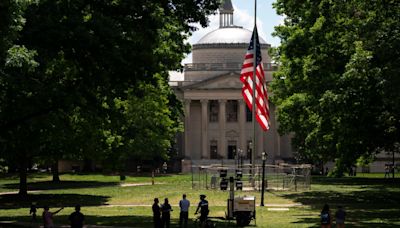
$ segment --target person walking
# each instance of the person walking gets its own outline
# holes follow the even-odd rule
[[[75,212],[71,213],[68,219],[69,219],[71,226],[71,228],[82,228],[83,226],[84,220],[84,216],[80,211],[81,208],[80,205],[76,205],[75,208]]]
[[[186,199],[186,194],[183,194],[182,199],[179,203],[180,211],[180,227],[182,227],[186,228],[187,226],[188,218],[188,214],[190,205],[190,201]]]
[[[153,216],[154,228],[161,228],[161,212],[160,214],[161,210],[159,204],[159,200],[158,198],[154,198],[154,204],[152,206]]]
[[[44,228],[54,228],[53,217],[54,215],[58,213],[63,209],[64,209],[63,207],[58,210],[54,212],[50,212],[48,206],[44,206],[44,210],[42,214],[43,221],[44,225]]]
[[[328,204],[325,204],[322,210],[320,215],[321,219],[321,228],[331,228],[331,215],[330,211],[329,206]]]
[[[208,202],[206,199],[205,201],[206,195],[201,194],[203,195],[200,195],[200,201],[196,210],[195,214],[197,214],[200,209],[200,222],[203,227],[204,225],[207,220],[209,212],[208,203]]]
[[[339,206],[338,209],[335,214],[336,223],[336,227],[339,228],[343,228],[346,226],[344,225],[346,213],[342,206]]]
[[[168,198],[165,198],[164,200],[164,204],[161,205],[162,219],[162,227],[170,228],[170,212],[173,211],[171,205],[169,203]]]

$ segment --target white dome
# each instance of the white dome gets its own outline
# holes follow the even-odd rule
[[[250,41],[252,35],[252,31],[245,29],[241,27],[223,27],[208,33],[197,42],[197,44],[228,44],[237,43],[248,44]],[[262,44],[266,44],[266,42],[260,37],[259,37],[261,45]]]

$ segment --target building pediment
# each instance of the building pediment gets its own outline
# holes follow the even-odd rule
[[[186,86],[182,89],[195,89],[204,90],[223,89],[240,89],[242,88],[242,84],[240,80],[240,74],[239,74],[232,72],[230,73],[216,76],[197,83]]]
[[[237,138],[239,137],[239,133],[237,131],[233,130],[230,130],[226,132],[226,137],[229,138],[233,138],[231,139]]]

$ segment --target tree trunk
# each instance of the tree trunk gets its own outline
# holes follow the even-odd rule
[[[392,171],[391,169],[392,173],[392,178],[395,179],[395,151],[393,148],[392,157]]]
[[[58,159],[56,159],[52,165],[52,170],[51,168],[53,177],[52,181],[55,182],[60,182],[58,167]]]
[[[19,196],[24,197],[28,196],[27,195],[27,159],[24,153],[22,157],[21,155],[21,159],[19,163],[19,175],[20,179],[19,186]]]
[[[335,168],[333,172],[332,171],[332,176],[335,177],[340,178],[344,176],[344,173],[346,169],[344,164],[342,160],[343,159],[339,159],[337,160],[336,160],[335,164]]]
[[[82,171],[85,172],[90,172],[94,171],[92,169],[92,160],[88,158],[85,157],[83,162],[83,166]]]

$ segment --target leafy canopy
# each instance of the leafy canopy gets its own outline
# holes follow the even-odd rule
[[[400,2],[395,0],[379,1],[362,1],[358,0],[342,1],[320,0],[316,1],[278,0],[274,5],[278,13],[286,16],[283,25],[276,27],[275,35],[281,38],[282,44],[274,50],[274,57],[280,65],[279,71],[274,74],[274,80],[272,84],[273,100],[277,105],[277,112],[281,133],[294,133],[293,144],[297,150],[299,159],[311,162],[335,160],[339,176],[347,168],[354,164],[360,157],[368,158],[383,150],[393,150],[398,143],[400,123],[399,93],[400,89],[400,55],[399,51],[400,39]]]

